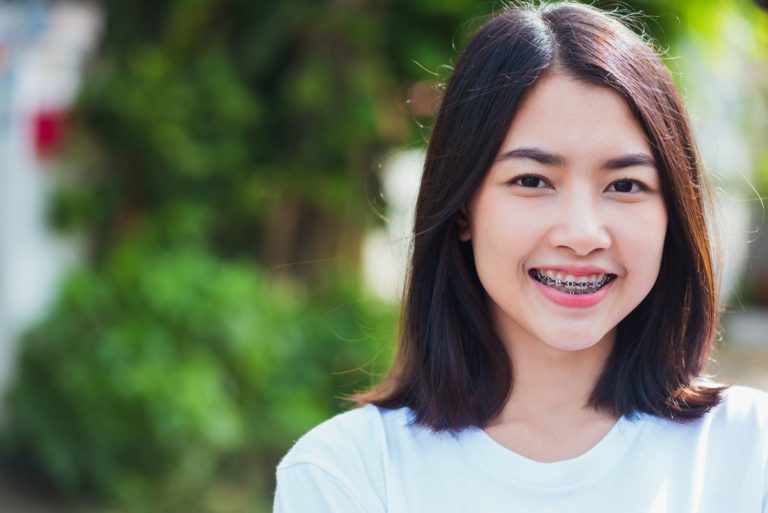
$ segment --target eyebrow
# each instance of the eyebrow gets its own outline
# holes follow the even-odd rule
[[[535,161],[544,165],[555,166],[562,166],[566,165],[566,158],[560,155],[549,153],[538,148],[530,147],[521,147],[502,153],[497,160],[500,161],[511,159],[526,159]],[[601,169],[606,170],[615,170],[637,166],[643,166],[656,167],[655,159],[646,153],[639,152],[637,153],[631,153],[610,159],[601,165]]]

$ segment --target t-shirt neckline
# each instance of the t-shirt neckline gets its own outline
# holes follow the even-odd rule
[[[517,482],[518,484],[541,488],[561,488],[575,486],[586,483],[603,475],[619,464],[631,448],[643,424],[641,414],[631,419],[625,416],[621,416],[605,436],[586,452],[574,458],[553,462],[539,462],[523,456],[503,446],[496,441],[481,428],[468,428],[459,437],[458,442],[474,461],[499,477]]]

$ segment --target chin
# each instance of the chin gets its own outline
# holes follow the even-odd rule
[[[550,336],[543,336],[539,338],[548,346],[554,349],[565,351],[580,351],[592,348],[597,345],[606,338],[606,334],[599,335],[592,333],[576,333],[572,332],[557,334]]]

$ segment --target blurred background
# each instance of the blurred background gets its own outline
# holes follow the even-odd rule
[[[269,512],[275,465],[294,440],[315,424],[348,406],[343,397],[375,383],[391,359],[411,215],[424,149],[444,81],[466,39],[501,2],[474,0],[175,0],[91,1],[0,0],[0,510],[12,512]],[[743,0],[623,1],[620,10],[644,12],[634,26],[656,40],[686,98],[704,157],[718,190],[723,262],[725,325],[709,371],[723,381],[768,389],[768,231],[762,198],[768,196],[768,18],[766,1]]]

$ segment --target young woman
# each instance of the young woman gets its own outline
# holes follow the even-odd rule
[[[429,146],[417,207],[409,281],[404,301],[401,340],[395,365],[381,387],[359,397],[365,406],[333,418],[302,438],[278,466],[275,512],[627,512],[768,513],[768,400],[760,391],[709,384],[700,377],[719,323],[717,295],[706,216],[708,207],[706,182],[683,105],[663,62],[645,42],[613,17],[585,5],[563,3],[504,10],[481,28],[466,47],[446,91]]]

